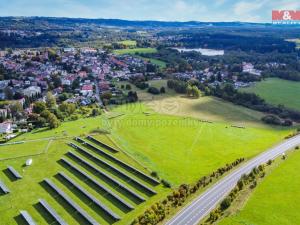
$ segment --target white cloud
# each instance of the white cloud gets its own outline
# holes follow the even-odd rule
[[[299,10],[300,8],[300,2],[299,0],[295,1],[289,1],[283,0],[285,1],[274,2],[273,4],[275,8],[273,9],[280,10]]]
[[[255,0],[251,1],[245,0],[157,0],[25,0],[0,0],[0,16],[19,15],[32,16],[36,15],[43,16],[85,17],[88,18],[115,18],[137,20],[157,20],[180,21],[196,20],[201,21],[237,21],[260,22],[262,21],[271,22],[271,9],[300,9],[300,0]]]
[[[256,11],[262,8],[266,1],[258,1],[250,2],[243,1],[236,3],[234,6],[234,13],[237,15],[243,15],[251,13]]]
[[[196,2],[192,4],[182,0],[176,0],[175,3],[170,6],[169,16],[174,18],[172,19],[175,20],[201,20],[201,15],[207,11],[205,4],[196,3]]]
[[[213,4],[217,7],[219,7],[225,4],[227,0],[215,0],[215,4]]]

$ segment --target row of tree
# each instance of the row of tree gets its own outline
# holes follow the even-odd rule
[[[164,220],[164,219],[170,212],[171,208],[176,208],[181,206],[186,201],[189,196],[193,194],[201,187],[203,188],[212,183],[213,179],[216,179],[221,176],[226,172],[230,170],[238,165],[244,161],[244,158],[240,158],[229,164],[227,164],[223,167],[221,167],[208,176],[204,176],[193,185],[182,184],[177,190],[174,190],[172,194],[168,195],[166,199],[156,203],[153,205],[131,223],[133,225],[142,225],[157,224]]]
[[[165,89],[165,87],[162,87],[159,89],[155,87],[149,87],[148,90],[148,92],[154,95],[163,94],[166,92]]]
[[[234,88],[233,84],[227,84],[222,87],[218,85],[210,88],[210,94],[231,102],[235,104],[241,105],[251,109],[271,114],[275,115],[283,120],[278,124],[287,126],[292,125],[292,121],[300,122],[300,112],[293,110],[285,108],[283,105],[275,106],[266,103],[264,99],[253,93],[240,92]],[[269,123],[271,123],[270,118],[266,118],[262,120]],[[274,120],[274,124],[278,123]],[[271,117],[276,118],[277,117]]]
[[[173,89],[178,93],[185,94],[187,93],[187,89],[188,85],[185,81],[177,80],[168,80],[167,83],[168,88]]]
[[[217,208],[211,212],[206,222],[210,224],[215,224],[218,219],[224,215],[224,211],[230,207],[232,203],[238,196],[239,192],[248,187],[252,189],[256,187],[258,178],[263,178],[265,175],[265,168],[264,164],[254,168],[253,169],[249,174],[244,174],[237,183],[236,185],[231,191],[227,197],[225,197]]]

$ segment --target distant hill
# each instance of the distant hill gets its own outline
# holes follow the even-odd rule
[[[82,25],[110,26],[119,27],[140,27],[151,28],[174,27],[192,27],[215,26],[229,27],[246,26],[264,26],[268,24],[255,23],[237,22],[203,22],[193,21],[183,22],[153,21],[136,21],[116,19],[94,19],[72,18],[67,18],[45,17],[0,17],[0,29],[6,29],[10,27],[13,28],[17,28],[21,26],[30,29],[37,29],[54,28],[58,29],[68,25],[69,28],[76,27]]]

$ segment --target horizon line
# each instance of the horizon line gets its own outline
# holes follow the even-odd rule
[[[55,16],[1,16],[0,14],[0,18],[44,18],[71,19],[77,19],[96,20],[118,20],[122,21],[139,22],[152,22],[179,23],[239,23],[258,24],[272,24],[272,22],[253,22],[247,21],[249,22],[243,21],[210,21],[190,20],[185,21],[175,20],[154,20],[156,19],[150,20],[139,20],[131,19],[111,18],[97,18],[79,17],[75,17]]]

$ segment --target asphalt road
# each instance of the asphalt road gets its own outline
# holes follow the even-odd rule
[[[249,173],[255,167],[267,162],[268,160],[273,159],[282,154],[288,150],[300,144],[300,135],[299,135],[287,140],[286,140],[280,144],[268,150],[247,162],[243,165],[235,170],[215,184],[210,188],[203,193],[192,202],[175,215],[175,216],[166,223],[166,225],[195,225],[215,208],[219,202],[223,200],[235,186],[237,182],[243,174]]]

